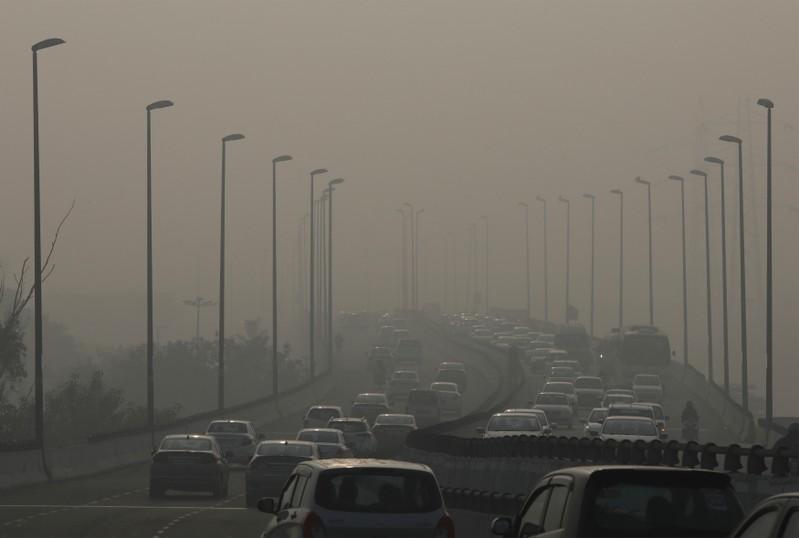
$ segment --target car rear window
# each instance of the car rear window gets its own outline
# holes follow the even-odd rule
[[[537,396],[535,404],[568,405],[568,400],[565,394],[557,393],[555,394],[541,394]]]
[[[165,450],[184,450],[207,451],[211,451],[211,441],[207,439],[185,438],[170,438],[168,439],[164,439],[161,444],[160,449]]]
[[[408,402],[410,404],[433,405],[437,405],[439,396],[437,392],[430,390],[424,391],[414,390],[409,393]]]
[[[330,423],[329,422],[329,427],[337,429],[345,433],[363,432],[368,430],[367,424],[361,421],[335,421]]]
[[[303,431],[298,434],[297,440],[299,440],[320,443],[339,443],[339,438],[337,432],[321,431]]]
[[[318,420],[322,420],[326,421],[332,418],[341,416],[340,412],[336,409],[328,408],[311,408],[308,413],[308,419]]]
[[[428,473],[396,469],[347,469],[326,471],[320,474],[316,492],[316,501],[320,506],[329,510],[352,512],[391,513],[422,513],[438,510],[441,506],[440,494],[434,478]]]
[[[384,403],[386,399],[385,395],[381,394],[361,394],[356,397],[356,401],[359,403],[375,404]]]
[[[612,406],[608,412],[608,416],[632,416],[639,417],[654,418],[654,413],[651,408],[647,407],[643,408],[635,407],[618,407]]]
[[[634,379],[634,385],[651,386],[660,386],[660,380],[659,376],[655,375],[637,375]]]
[[[608,410],[593,410],[590,414],[587,420],[589,422],[593,422],[595,423],[601,420],[603,421],[607,418],[608,414]]]
[[[375,425],[404,425],[411,426],[415,425],[415,418],[411,415],[381,415],[376,418]]]
[[[516,415],[514,416],[493,416],[489,421],[487,427],[487,431],[540,431],[541,427],[537,417],[533,415]]]
[[[602,380],[599,378],[582,377],[584,378],[577,378],[575,384],[576,388],[597,389],[602,389]]]
[[[207,431],[210,433],[229,433],[246,434],[248,431],[246,424],[238,422],[212,422],[209,426]]]
[[[312,446],[302,444],[282,443],[266,443],[259,445],[257,452],[258,455],[267,456],[283,456],[308,458],[313,455],[313,450]]]
[[[466,376],[464,372],[462,371],[445,369],[438,372],[436,380],[446,382],[452,382],[457,384],[461,383],[465,380]]]
[[[587,496],[589,504],[584,512],[584,524],[580,534],[591,536],[635,537],[639,536],[688,537],[717,537],[728,536],[742,517],[741,508],[730,488],[716,480],[693,479],[680,472],[666,478],[666,473],[651,473],[638,470],[638,478],[625,473],[625,477],[600,479],[597,484],[588,487],[596,493]]]
[[[603,434],[614,435],[629,435],[656,436],[657,432],[654,425],[650,422],[637,420],[606,420],[602,432]]]
[[[566,394],[574,394],[574,386],[572,383],[558,382],[553,383],[546,383],[543,389],[547,392],[556,392]]]

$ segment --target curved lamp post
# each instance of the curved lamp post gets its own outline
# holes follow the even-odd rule
[[[543,225],[544,243],[543,247],[544,253],[543,259],[544,265],[544,317],[545,321],[549,321],[549,304],[548,299],[549,295],[548,290],[548,245],[547,222],[547,200],[538,194],[535,199],[543,205]]]
[[[709,220],[709,206],[708,193],[707,172],[695,169],[690,171],[691,174],[702,177],[704,182],[705,227],[706,249],[706,283],[707,321],[708,375],[708,379],[711,383],[715,383],[713,365],[713,343],[712,320],[712,311],[710,265]]]
[[[619,334],[622,334],[623,318],[623,281],[624,271],[623,273],[624,263],[623,250],[624,244],[624,226],[623,224],[624,208],[623,200],[624,201],[623,191],[619,189],[613,189],[610,192],[619,196],[620,210],[620,223],[619,227],[620,233],[619,239],[620,243],[619,274],[619,315],[618,326]]]
[[[315,336],[314,332],[315,326],[315,240],[315,216],[314,180],[317,175],[327,173],[327,169],[319,168],[310,172],[310,218],[309,222],[310,226],[309,257],[309,359],[309,373],[311,381],[315,376]]]
[[[648,208],[648,261],[649,283],[649,321],[650,325],[654,325],[654,309],[653,286],[653,250],[652,227],[652,195],[651,182],[644,180],[640,177],[636,177],[635,182],[647,186]]]
[[[726,213],[725,172],[724,160],[716,157],[708,156],[703,160],[708,163],[718,164],[720,168],[721,202],[721,227],[722,259],[722,322],[723,344],[723,379],[725,394],[729,395],[729,364],[728,341],[728,312],[727,289],[726,219]]]
[[[277,191],[276,186],[277,176],[276,172],[278,163],[287,162],[294,158],[290,155],[282,155],[272,159],[272,363],[272,394],[277,396],[279,388],[278,347],[278,340],[277,336],[278,326],[278,321],[277,274],[278,270],[277,255]]]

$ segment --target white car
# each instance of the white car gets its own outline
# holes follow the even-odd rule
[[[601,440],[630,441],[643,441],[648,442],[660,439],[660,435],[653,419],[644,417],[634,417],[619,416],[615,417],[608,417],[604,422],[601,429],[598,434]]]
[[[451,382],[432,382],[429,388],[439,393],[441,412],[442,416],[449,417],[459,417],[462,412],[462,397],[458,389],[457,383]]]
[[[206,435],[213,437],[217,442],[228,461],[238,463],[247,464],[253,455],[257,441],[264,437],[256,433],[255,429],[252,423],[248,421],[238,420],[216,420],[209,423],[206,431]]]
[[[316,405],[309,408],[306,413],[303,420],[303,428],[310,428],[325,427],[331,418],[340,418],[344,416],[341,406]]]
[[[608,408],[595,408],[591,410],[586,419],[584,430],[585,436],[591,436],[599,433],[602,427],[602,426],[608,415]]]
[[[483,435],[483,438],[489,438],[504,437],[522,435],[538,437],[544,435],[544,430],[536,415],[528,413],[503,413],[493,414],[484,428],[478,428],[477,431]]]
[[[565,394],[557,392],[541,392],[536,396],[534,408],[544,410],[551,424],[571,428],[574,420],[574,411],[569,397]]]
[[[528,414],[535,415],[538,419],[542,426],[544,434],[552,434],[552,426],[549,421],[545,411],[543,409],[533,408],[511,408],[503,411],[503,413],[522,414]]]
[[[550,381],[545,383],[540,392],[559,393],[565,394],[569,399],[571,406],[576,408],[577,404],[577,396],[573,382],[563,381]]]
[[[574,382],[579,407],[592,408],[599,406],[603,400],[604,392],[604,385],[603,381],[600,377],[590,376],[579,376]]]
[[[624,404],[630,404],[634,403],[635,399],[634,397],[628,394],[619,394],[621,393],[610,394],[606,393],[602,401],[602,407],[609,408],[611,405],[619,403]]]
[[[316,460],[299,463],[286,483],[279,498],[264,498],[257,503],[262,512],[281,516],[271,518],[260,538],[272,538],[292,536],[424,536],[450,538],[455,536],[454,523],[444,504],[437,479],[429,467],[419,464],[387,460]]]
[[[668,431],[667,424],[669,417],[664,414],[663,408],[661,404],[655,403],[643,402],[639,402],[643,405],[646,405],[652,408],[655,422],[661,434],[661,438],[664,438],[668,436]]]
[[[661,403],[663,396],[663,387],[661,381],[660,376],[655,374],[639,374],[634,376],[632,387],[635,396],[638,401],[644,401],[648,402]]]
[[[311,428],[298,431],[296,439],[300,441],[305,441],[315,443],[318,449],[320,458],[333,458],[352,457],[352,451],[347,445],[342,431],[331,428]]]

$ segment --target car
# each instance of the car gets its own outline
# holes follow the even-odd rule
[[[435,379],[438,382],[449,382],[457,384],[458,390],[462,395],[467,391],[468,377],[465,369],[459,369],[447,367],[439,367]],[[456,364],[454,363],[442,363],[442,365],[447,364]]]
[[[371,430],[377,442],[377,456],[382,456],[394,454],[405,445],[406,438],[409,433],[417,429],[416,421],[413,415],[389,413],[380,415],[376,418]]]
[[[641,405],[645,405],[651,407],[653,411],[654,419],[657,426],[661,433],[661,437],[663,438],[668,436],[668,431],[667,424],[669,417],[664,414],[663,408],[661,404],[646,402],[639,402]]]
[[[390,380],[387,392],[387,396],[390,406],[394,406],[399,403],[407,401],[408,395],[410,391],[419,387],[419,378],[417,372],[409,370],[400,370],[393,373]]]
[[[414,370],[395,370],[391,375],[391,380],[412,380],[418,383],[419,381],[419,374]]]
[[[442,417],[453,418],[461,417],[462,409],[462,397],[458,389],[458,384],[451,382],[432,382],[429,388],[439,393],[440,404]]]
[[[398,340],[393,350],[392,355],[394,362],[398,364],[409,363],[419,365],[422,361],[422,345],[419,340],[406,337]]]
[[[588,436],[598,435],[602,427],[603,422],[607,418],[608,412],[607,408],[598,407],[591,410],[587,416],[585,423],[584,430],[585,435]]]
[[[189,491],[209,491],[216,498],[226,497],[228,493],[229,467],[216,438],[207,435],[185,434],[166,435],[153,453],[149,471],[149,498],[154,499],[162,498],[168,490]]]
[[[531,373],[536,374],[543,374],[548,371],[549,359],[549,354],[552,348],[546,347],[540,347],[531,350],[528,355]]]
[[[626,403],[630,404],[635,402],[634,397],[628,394],[608,394],[606,393],[602,401],[601,407],[609,408],[611,404],[620,403]]]
[[[579,360],[569,359],[558,359],[551,362],[551,367],[566,367],[571,368],[574,372],[576,376],[582,375],[582,365]]]
[[[310,428],[299,430],[295,440],[312,442],[316,444],[318,449],[320,458],[344,458],[352,456],[352,451],[346,444],[343,433],[339,430],[330,428]]]
[[[355,397],[353,401],[353,405],[358,403],[371,404],[377,404],[388,405],[388,399],[384,393],[360,393]]]
[[[799,492],[788,492],[769,497],[759,503],[753,508],[730,536],[734,538],[790,538],[799,536]]]
[[[555,338],[555,334],[546,333],[542,333],[538,336],[537,340],[549,344],[550,346],[554,345]]]
[[[577,397],[573,383],[568,381],[547,381],[541,390],[541,392],[550,392],[562,393],[568,396],[571,405],[576,408],[577,404]]]
[[[406,407],[406,413],[414,416],[418,425],[422,427],[434,424],[440,422],[442,413],[439,394],[436,390],[422,389],[414,389],[409,392]]]
[[[387,460],[341,460],[317,460],[300,463],[289,478],[279,498],[263,498],[257,505],[262,512],[281,516],[271,518],[261,538],[273,538],[291,536],[319,536],[348,538],[358,536],[422,536],[455,538],[454,521],[445,508],[437,479],[429,467],[420,464]]]
[[[466,372],[466,368],[464,362],[452,361],[444,361],[439,364],[439,370],[456,370]]]
[[[635,399],[635,393],[632,389],[618,388],[608,388],[605,392],[606,395],[628,395]]]
[[[386,325],[379,328],[377,339],[378,346],[389,348],[392,346],[393,342],[394,327],[390,325]]]
[[[602,427],[598,433],[599,438],[603,440],[628,441],[641,441],[648,442],[660,439],[660,433],[655,424],[653,419],[647,417],[619,416],[612,417],[608,416],[603,423]]]
[[[577,375],[573,368],[564,366],[551,366],[547,375],[547,380],[551,380],[555,379],[560,380],[568,380],[573,382],[576,379]],[[563,362],[561,361],[555,361],[558,362]]]
[[[280,491],[296,465],[301,462],[320,458],[317,445],[310,442],[291,440],[271,440],[259,443],[256,447],[254,455],[250,461],[245,472],[245,503],[247,507],[255,507],[259,498],[279,495]]]
[[[408,339],[410,338],[410,334],[409,330],[405,329],[397,329],[395,328],[392,334],[391,341],[391,348],[395,349],[401,340]]]
[[[503,411],[505,413],[523,413],[532,414],[537,416],[545,434],[552,434],[552,427],[544,410],[532,407],[534,403],[530,401],[531,408],[510,408]]]
[[[579,407],[588,408],[598,407],[601,403],[604,395],[604,385],[603,381],[600,377],[590,376],[578,376],[574,382],[577,401]]]
[[[536,415],[529,413],[509,413],[503,412],[492,415],[489,419],[485,427],[477,428],[477,432],[485,438],[507,437],[521,435],[539,437],[545,434],[544,429]]]
[[[643,417],[654,420],[654,412],[651,406],[637,403],[614,403],[609,406],[608,411],[608,417],[622,416]]]
[[[559,392],[541,392],[536,396],[534,406],[535,408],[544,410],[551,424],[559,427],[561,426],[571,428],[574,420],[574,409],[568,396]]]
[[[656,374],[639,374],[634,376],[632,386],[633,391],[637,400],[650,402],[661,403],[663,396],[663,387],[661,381],[660,376]]]
[[[248,421],[238,420],[215,420],[210,422],[206,429],[205,434],[214,437],[224,453],[227,460],[232,463],[236,463],[247,464],[252,457],[257,441],[264,437],[257,433],[252,423]]]
[[[566,537],[632,537],[653,536],[695,538],[719,538],[728,536],[742,518],[742,509],[733,489],[730,476],[719,472],[671,467],[620,466],[583,466],[558,469],[542,477],[534,487],[519,511],[514,517],[498,517],[491,522],[491,530],[495,535],[517,538],[539,535]]]
[[[338,418],[344,416],[342,408],[338,406],[320,405],[316,405],[308,408],[303,420],[303,428],[325,427],[328,421],[332,418]]]
[[[355,403],[351,406],[350,417],[355,418],[362,418],[366,420],[368,424],[372,424],[379,414],[389,413],[391,410],[389,405],[381,403]]]
[[[367,422],[364,418],[336,418],[329,421],[327,428],[337,429],[343,433],[346,446],[352,451],[354,456],[359,457],[368,457],[372,455],[376,447],[376,442]]]

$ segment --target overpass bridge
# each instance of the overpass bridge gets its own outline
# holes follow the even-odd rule
[[[551,439],[477,439],[474,432],[493,412],[527,403],[542,381],[532,375],[509,377],[505,354],[452,332],[445,324],[416,319],[413,330],[423,341],[427,356],[419,374],[423,384],[432,380],[439,361],[460,360],[467,364],[469,379],[462,418],[422,430],[410,438],[401,458],[430,464],[438,477],[459,529],[483,529],[492,515],[512,513],[540,475],[557,468],[598,462],[673,465],[718,469],[733,474],[736,486],[746,505],[771,493],[799,488],[797,478],[790,473],[792,455],[775,454],[757,445],[767,435],[715,386],[709,386],[697,372],[674,364],[666,377],[666,413],[671,416],[671,431],[680,431],[676,419],[686,398],[696,402],[703,422],[702,445],[674,442],[639,445],[605,443],[580,437],[582,429],[560,430]],[[231,474],[230,495],[221,501],[198,495],[171,496],[162,500],[150,500],[147,495],[150,432],[132,431],[99,437],[78,446],[48,449],[45,453],[50,476],[44,471],[41,451],[27,450],[0,453],[0,536],[148,536],[157,537],[257,535],[265,526],[269,516],[245,508],[243,470]],[[209,419],[221,417],[250,419],[270,438],[292,438],[299,428],[304,411],[309,403],[327,403],[348,407],[354,395],[374,388],[364,363],[373,336],[370,329],[345,328],[346,353],[337,358],[334,371],[322,371],[317,378],[279,396],[229,408],[224,414],[205,413],[160,428],[157,434],[203,431]]]

